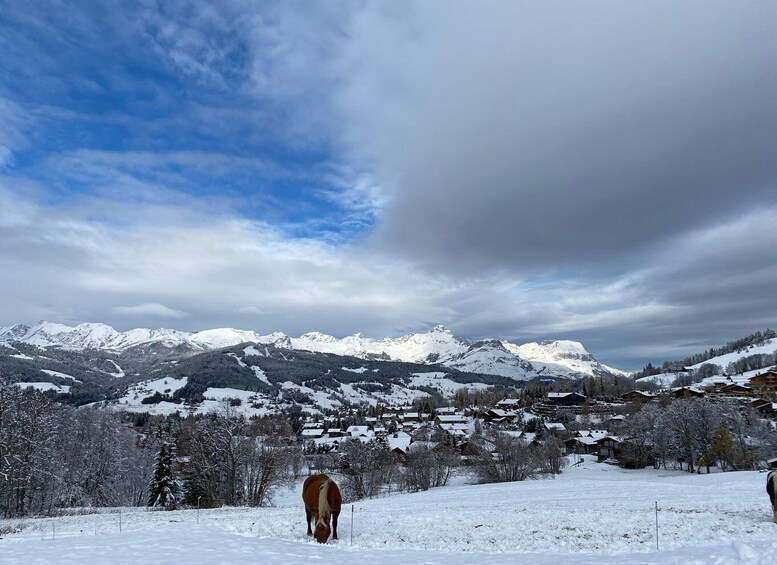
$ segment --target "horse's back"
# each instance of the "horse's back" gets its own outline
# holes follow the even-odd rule
[[[340,490],[335,481],[329,479],[330,483],[328,494],[328,502],[333,511],[339,512],[341,510],[342,500]]]
[[[318,509],[319,495],[321,486],[328,481],[329,485],[327,493],[327,502],[332,510],[338,512],[341,510],[342,500],[341,493],[338,486],[331,478],[324,474],[318,474],[307,477],[303,484],[303,491],[302,496],[307,508]]]
[[[320,487],[325,481],[329,480],[329,476],[322,474],[317,474],[315,475],[311,475],[307,477],[303,484],[303,489],[302,496],[306,506],[312,508],[318,508],[318,495]]]

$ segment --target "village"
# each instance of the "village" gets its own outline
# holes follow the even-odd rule
[[[468,447],[473,437],[487,431],[501,432],[529,446],[540,447],[550,436],[563,442],[565,455],[595,455],[598,462],[622,465],[622,444],[630,442],[628,420],[645,406],[667,407],[677,399],[698,399],[712,406],[725,407],[725,412],[756,414],[773,430],[777,414],[777,370],[768,370],[752,376],[718,376],[705,379],[698,384],[667,388],[659,391],[630,390],[617,398],[591,398],[577,391],[546,391],[542,398],[533,398],[516,389],[516,398],[502,398],[487,406],[474,404],[467,405],[430,407],[428,403],[420,402],[404,406],[374,405],[366,411],[361,408],[344,409],[326,416],[308,416],[298,433],[307,454],[336,452],[346,441],[354,440],[388,449],[401,464],[414,449],[427,448],[442,444],[456,447],[461,454],[463,464],[467,464]],[[747,437],[750,447],[770,448],[766,442]]]

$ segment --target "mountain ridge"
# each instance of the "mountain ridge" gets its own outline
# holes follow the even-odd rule
[[[545,375],[571,379],[587,376],[621,376],[629,373],[600,364],[579,342],[567,340],[550,340],[519,345],[496,339],[476,341],[457,337],[446,326],[438,325],[429,331],[379,339],[366,337],[360,333],[340,338],[319,332],[308,332],[294,338],[279,331],[264,335],[254,331],[231,328],[217,328],[191,332],[162,328],[155,329],[135,328],[122,333],[103,323],[85,323],[74,326],[42,321],[30,326],[23,324],[0,328],[0,344],[12,345],[16,342],[43,348],[55,347],[75,351],[90,349],[112,352],[119,352],[146,346],[187,349],[193,352],[217,349],[246,343],[268,345],[284,349],[336,354],[366,359],[444,365],[460,371],[498,375],[522,381]]]

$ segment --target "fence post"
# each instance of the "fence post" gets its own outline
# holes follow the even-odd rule
[[[655,505],[655,518],[656,540],[656,549],[658,552],[659,548],[659,538],[658,517],[658,505],[656,500]]]
[[[353,534],[354,514],[354,506],[352,503],[351,511],[352,510],[351,514],[351,518],[350,539],[350,544],[352,547],[353,541]]]

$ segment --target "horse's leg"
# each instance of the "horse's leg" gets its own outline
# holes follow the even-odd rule
[[[308,537],[313,535],[311,527],[311,521],[312,515],[310,510],[306,508],[305,510],[306,514],[307,533]]]
[[[332,512],[332,523],[333,539],[336,540],[338,539],[337,532],[337,525],[338,519],[340,512],[339,510]],[[777,509],[775,512],[775,521],[777,521]]]
[[[773,507],[773,519],[774,523],[777,523],[777,505],[776,503]]]

